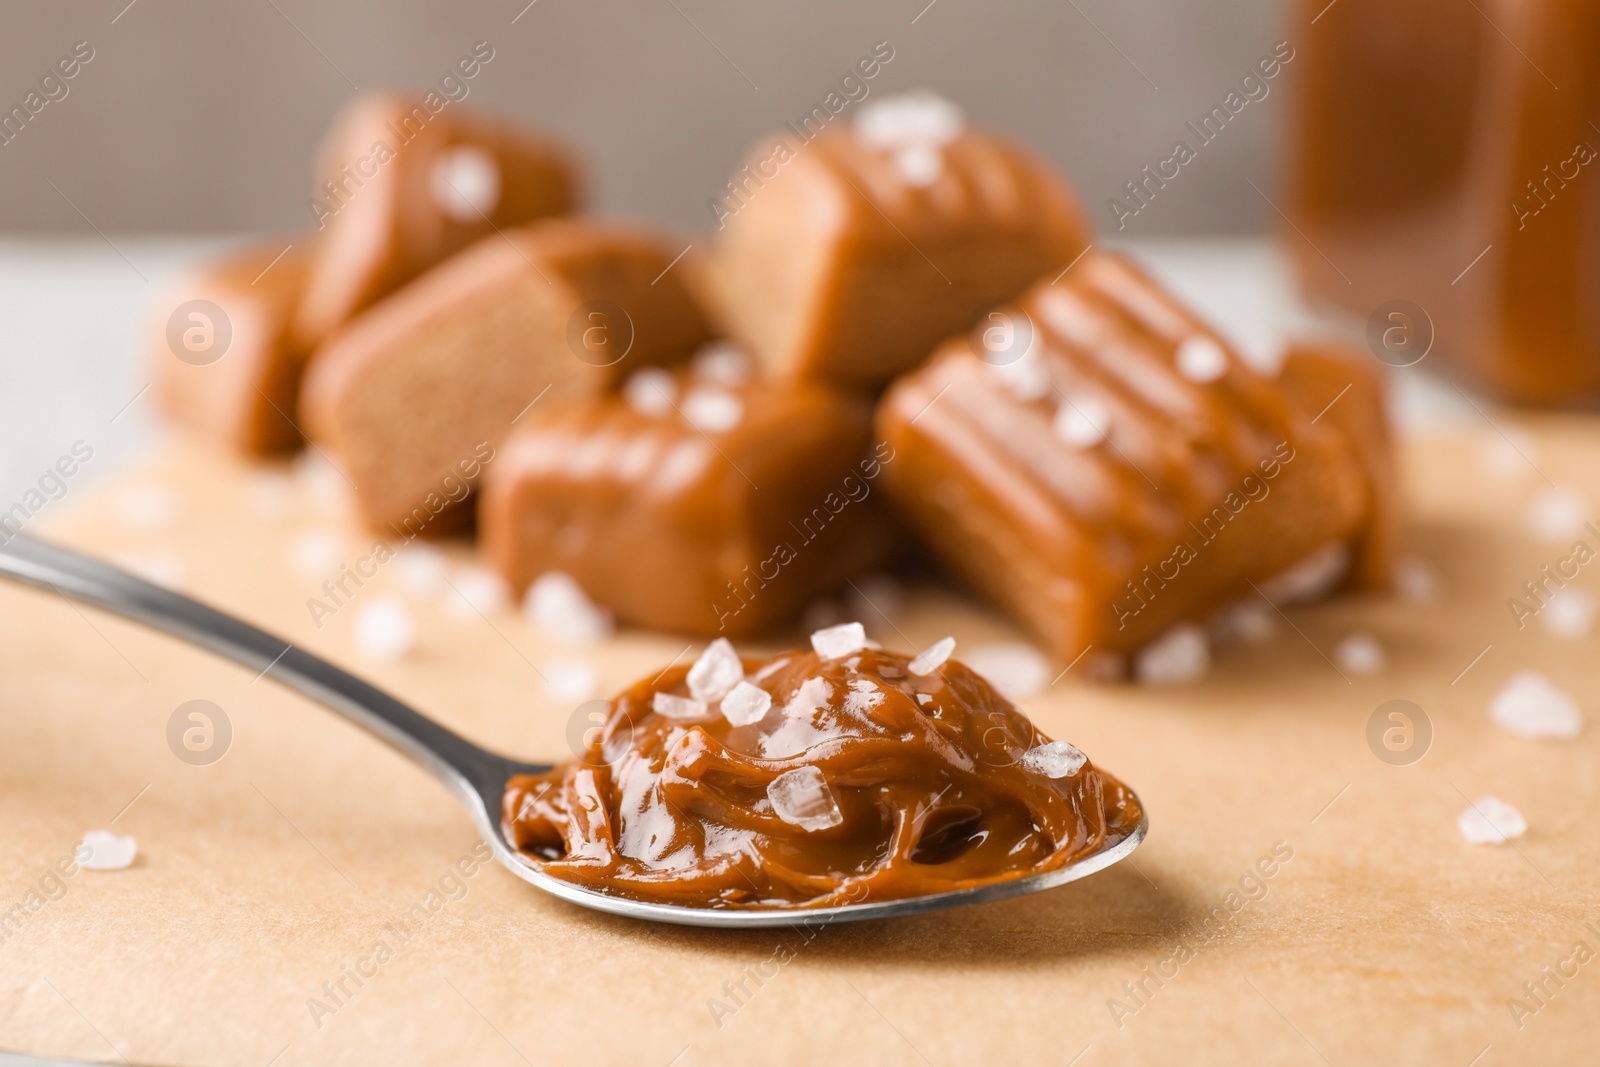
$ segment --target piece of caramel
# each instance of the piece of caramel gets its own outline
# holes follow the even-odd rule
[[[807,602],[883,559],[893,538],[877,482],[893,455],[871,442],[868,405],[818,384],[722,380],[699,369],[640,371],[619,393],[541,405],[519,424],[488,471],[478,513],[484,554],[518,591],[548,570],[568,573],[596,601],[626,623],[699,635],[748,635],[791,620]]]
[[[635,367],[684,359],[710,335],[702,315],[668,267],[677,250],[673,241],[644,228],[575,220],[552,220],[486,237],[365,312],[318,350],[301,395],[308,433],[342,462],[364,516],[376,527],[414,536],[436,511],[431,504],[447,494],[448,478],[474,484],[480,471],[461,467],[473,457],[486,464],[520,418],[536,405],[553,406],[563,395],[593,393]]]
[[[1348,552],[1370,523],[1371,491],[1354,447],[1332,419],[1319,420],[1283,385],[1249,367],[1223,339],[1121,256],[1093,250],[1057,282],[1044,278],[995,324],[945,345],[926,366],[897,380],[879,405],[877,430],[899,456],[886,473],[890,497],[948,570],[1003,607],[1064,663],[1092,647],[1102,653],[1133,651],[1181,621],[1201,619],[1272,584],[1268,581],[1307,559]]]

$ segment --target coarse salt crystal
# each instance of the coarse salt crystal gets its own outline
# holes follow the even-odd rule
[[[1567,638],[1582,638],[1590,632],[1596,612],[1596,602],[1594,596],[1586,590],[1575,588],[1566,588],[1556,592],[1540,611],[1538,616],[1547,631],[1557,636]]]
[[[1260,591],[1275,605],[1312,602],[1327,597],[1344,579],[1350,566],[1350,550],[1345,542],[1329,542],[1310,553],[1299,561],[1260,584]]]
[[[1172,685],[1188,683],[1203,677],[1210,668],[1210,651],[1205,631],[1197,625],[1190,623],[1181,623],[1170,628],[1160,637],[1146,645],[1134,657],[1134,671],[1137,682],[1148,685]]]
[[[395,566],[401,587],[406,593],[419,598],[431,597],[443,589],[448,569],[448,562],[444,554],[431,546],[419,543],[412,543],[401,549],[396,555]]]
[[[436,207],[457,222],[478,225],[493,212],[500,202],[501,190],[500,169],[494,157],[484,150],[475,146],[461,146],[442,153],[434,160],[429,172],[430,193]]]
[[[1101,401],[1092,397],[1080,397],[1076,400],[1068,399],[1059,406],[1053,421],[1053,430],[1059,439],[1076,448],[1090,448],[1104,440],[1111,421],[1109,408]]]
[[[859,622],[849,622],[825,628],[812,633],[810,639],[814,651],[823,659],[837,659],[867,647],[864,626]]]
[[[1554,738],[1573,739],[1582,731],[1584,717],[1572,696],[1554,685],[1543,675],[1536,671],[1526,670],[1515,673],[1490,703],[1491,719],[1503,729],[1518,736],[1531,739]]]
[[[1066,778],[1076,774],[1087,763],[1087,757],[1082,751],[1067,742],[1058,740],[1033,747],[1024,753],[1019,762],[1024,769],[1054,779]]]
[[[741,680],[721,699],[721,713],[732,725],[739,726],[751,725],[760,721],[768,714],[773,702],[769,693],[757,685]]]
[[[1394,582],[1396,593],[1404,601],[1415,604],[1429,604],[1437,601],[1442,593],[1442,582],[1436,570],[1427,562],[1415,557],[1408,557],[1400,560],[1396,566]]]
[[[101,830],[92,830],[85,833],[75,853],[82,868],[90,870],[119,870],[131,866],[137,855],[137,843],[134,837]]]
[[[1341,668],[1352,674],[1371,675],[1380,672],[1386,666],[1387,658],[1384,648],[1372,635],[1357,632],[1346,637],[1339,642],[1335,650],[1335,657]]]
[[[646,367],[632,373],[625,381],[622,391],[625,402],[638,413],[655,418],[664,417],[674,411],[677,395],[677,381],[670,372],[658,367]]]
[[[1051,385],[1049,370],[1042,360],[1033,354],[1031,345],[1029,351],[1018,358],[1005,362],[986,363],[990,370],[1012,393],[1017,399],[1027,402],[1043,399],[1050,391]]]
[[[680,719],[703,718],[709,714],[705,702],[689,697],[685,697],[658,691],[652,698],[652,711],[667,718]]]
[[[944,171],[943,153],[940,147],[934,144],[921,143],[906,146],[897,150],[893,156],[896,172],[908,185],[918,188],[925,188],[934,184]]]
[[[767,795],[777,816],[784,821],[810,832],[822,831],[838,825],[842,822],[842,815],[824,775],[817,767],[806,765],[780,774],[767,786]]]
[[[349,509],[352,490],[348,477],[322,449],[312,446],[302,451],[293,463],[294,475],[304,486],[315,507],[324,514],[340,514]]]
[[[416,629],[409,610],[400,599],[390,596],[383,596],[371,600],[359,607],[355,622],[355,644],[360,654],[375,660],[388,661],[400,659],[410,651],[415,643]]]
[[[338,568],[340,563],[341,545],[339,538],[332,533],[322,530],[304,530],[292,537],[289,548],[290,560],[296,570],[306,575],[324,575]]]
[[[1512,805],[1494,796],[1483,796],[1478,799],[1458,817],[1457,824],[1460,833],[1470,842],[1477,844],[1499,844],[1527,833],[1528,825],[1524,816]]]
[[[1528,514],[1528,525],[1535,537],[1550,543],[1563,543],[1576,534],[1585,521],[1588,505],[1583,495],[1572,488],[1563,487],[1545,490],[1536,497]]]
[[[1050,666],[1045,657],[1032,646],[1021,642],[999,642],[976,646],[964,654],[963,663],[984,678],[1007,699],[1015,701],[1023,699],[1043,689],[1050,680]]]
[[[594,665],[586,661],[573,659],[546,661],[540,669],[548,695],[554,700],[564,702],[582,702],[594,697],[599,689],[599,674]]]
[[[922,144],[937,145],[947,144],[957,139],[965,129],[965,121],[961,111],[955,104],[927,90],[918,90],[908,93],[881,98],[865,105],[858,111],[854,126],[857,136],[867,144],[881,148],[896,148]]]
[[[698,350],[691,361],[692,373],[697,377],[731,387],[737,387],[748,383],[754,377],[754,365],[750,356],[740,348],[726,341],[709,342]]]
[[[548,571],[530,585],[524,599],[524,613],[531,623],[546,634],[572,644],[589,644],[605,640],[615,630],[611,614],[594,604],[576,580],[561,571]]]
[[[1227,370],[1228,360],[1226,352],[1211,338],[1201,335],[1192,335],[1181,343],[1176,354],[1176,363],[1179,373],[1188,380],[1198,383],[1209,383],[1222,377]]]
[[[691,693],[695,698],[710,704],[722,700],[745,676],[742,660],[733,646],[726,638],[717,638],[709,644],[688,671],[687,683]]]
[[[921,652],[911,661],[908,667],[911,674],[921,677],[929,675],[943,666],[953,652],[956,643],[954,637],[948,636],[937,641]]]
[[[1257,598],[1239,603],[1223,611],[1214,621],[1213,632],[1219,641],[1240,640],[1250,644],[1260,644],[1270,639],[1277,630],[1276,616],[1271,607]]]
[[[460,619],[475,619],[504,609],[510,599],[509,587],[499,575],[480,567],[468,566],[460,569],[453,578],[447,579],[454,594],[446,598],[449,614]]]
[[[740,398],[720,387],[708,386],[696,386],[687,393],[683,400],[681,409],[684,419],[697,429],[706,433],[720,433],[730,431],[739,425],[744,415],[744,404]]]

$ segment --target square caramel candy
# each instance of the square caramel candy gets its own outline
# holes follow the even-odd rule
[[[1204,619],[1261,588],[1278,598],[1313,595],[1344,579],[1352,549],[1372,522],[1369,482],[1348,436],[1279,383],[1249,367],[1220,337],[1123,258],[1093,250],[1054,284],[1046,277],[1000,316],[1006,322],[948,342],[925,366],[897,380],[879,404],[878,431],[898,456],[885,472],[889,496],[946,567],[1007,610],[1065,663],[1092,646],[1101,654],[1134,651],[1180,621]]]
[[[156,395],[169,417],[206,438],[246,454],[269,454],[293,450],[302,440],[297,423],[297,394],[308,353],[291,337],[290,320],[302,292],[307,271],[307,240],[303,238],[236,251],[200,267],[172,286],[158,306],[148,351]]]
[[[1073,196],[1053,171],[1026,151],[991,135],[966,130],[954,105],[925,93],[867,104],[851,129],[830,127],[797,144],[794,130],[762,143],[714,206],[721,232],[706,267],[706,282],[724,327],[778,377],[819,380],[873,390],[923,360],[939,342],[972,326],[983,312],[1016,296],[1039,275],[1064,268],[1086,246],[1088,230]]]
[[[318,350],[300,396],[309,434],[338,458],[353,486],[359,508],[372,526],[412,537],[430,520],[446,479],[476,480],[478,464],[488,462],[522,415],[567,393],[593,393],[635,367],[684,359],[710,336],[702,315],[669,267],[677,249],[651,230],[585,221],[551,220],[489,237],[447,261],[367,311]]]
[[[481,116],[452,103],[432,112],[424,101],[382,92],[358,97],[339,114],[319,152],[309,207],[320,236],[305,295],[295,315],[295,330],[302,343],[314,347],[354,315],[454,253],[495,231],[570,212],[578,206],[578,177],[566,151],[539,135]]]
[[[1399,554],[1402,518],[1393,436],[1387,412],[1388,398],[1386,384],[1378,364],[1367,351],[1330,341],[1298,340],[1288,346],[1277,378],[1282,387],[1319,421],[1340,431],[1346,438],[1364,474],[1370,500],[1370,519],[1354,544],[1348,579],[1351,587],[1381,591],[1391,587]]]
[[[892,454],[870,445],[870,412],[865,403],[820,385],[743,381],[707,360],[697,360],[695,369],[636,371],[620,393],[540,407],[518,427],[486,474],[477,520],[483,551],[518,591],[546,572],[563,571],[622,622],[691,634],[739,636],[762,632],[793,618],[806,603],[883,559],[892,541],[876,491],[876,480],[892,462]]]

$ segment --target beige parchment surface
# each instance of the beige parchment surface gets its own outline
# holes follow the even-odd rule
[[[328,712],[242,669],[47,593],[0,587],[0,907],[22,906],[0,941],[0,1049],[116,1062],[243,1065],[336,1063],[737,1064],[1482,1064],[1594,1062],[1600,1054],[1600,962],[1573,962],[1575,942],[1600,950],[1600,831],[1600,728],[1571,741],[1522,741],[1490,723],[1488,701],[1516,669],[1542,670],[1593,715],[1600,703],[1599,637],[1556,637],[1536,620],[1519,632],[1505,602],[1580,535],[1541,540],[1527,519],[1556,487],[1600,500],[1600,421],[1496,420],[1435,431],[1404,444],[1411,550],[1438,569],[1444,594],[1434,605],[1362,599],[1291,610],[1268,642],[1225,649],[1205,681],[1165,690],[1083,685],[1071,675],[1022,704],[1048,734],[1070,739],[1141,792],[1153,829],[1134,859],[1084,882],[1020,900],[872,925],[732,934],[632,924],[550,900],[495,866],[473,868],[474,830],[450,796],[416,767]],[[566,650],[537,635],[512,607],[481,617],[451,610],[452,593],[406,594],[392,563],[319,631],[305,606],[324,578],[306,535],[331,536],[343,563],[365,554],[371,542],[306,478],[264,474],[174,442],[111,485],[52,504],[35,528],[72,545],[167,573],[183,589],[354,670],[485,745],[530,758],[564,757],[573,702],[552,697],[536,671],[573,658],[593,664],[609,692],[685,651],[673,636],[625,633],[603,649]],[[895,647],[955,634],[961,649],[1018,636],[1009,625],[950,589],[916,586],[898,630],[867,617],[873,636]],[[398,663],[371,663],[356,652],[353,621],[364,598],[405,596],[419,627],[415,653]],[[1367,747],[1368,716],[1394,697],[1417,702],[1433,726],[1431,750],[1411,766],[1389,766]],[[165,739],[174,708],[197,698],[224,708],[234,735],[224,757],[205,767],[179,761]],[[137,836],[137,865],[48,883],[52,866],[94,827]],[[1483,793],[1515,803],[1531,826],[1514,847],[1468,845],[1454,822]],[[1324,657],[1356,630],[1375,634],[1390,656],[1382,673],[1346,678]],[[1264,880],[1248,877],[1275,850],[1293,853]],[[421,913],[400,944],[395,924]],[[1598,564],[1574,583],[1595,589]],[[1542,1005],[1522,987],[1543,980]],[[1542,967],[1573,975],[1557,987]]]

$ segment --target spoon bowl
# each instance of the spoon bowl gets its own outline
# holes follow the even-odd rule
[[[702,927],[743,928],[827,924],[906,915],[1013,897],[1062,885],[1105,869],[1134,851],[1146,836],[1147,817],[1129,831],[1108,838],[1098,850],[1059,868],[1005,881],[929,895],[815,908],[699,908],[649,902],[596,891],[556,878],[508,842],[500,818],[502,799],[511,776],[548,772],[552,765],[519,762],[483,749],[366,682],[277,637],[187,597],[148,582],[88,556],[24,535],[13,535],[0,549],[0,577],[59,594],[64,598],[97,607],[167,633],[259,672],[344,716],[420,763],[458,797],[499,863],[537,888],[573,904],[634,919]]]

